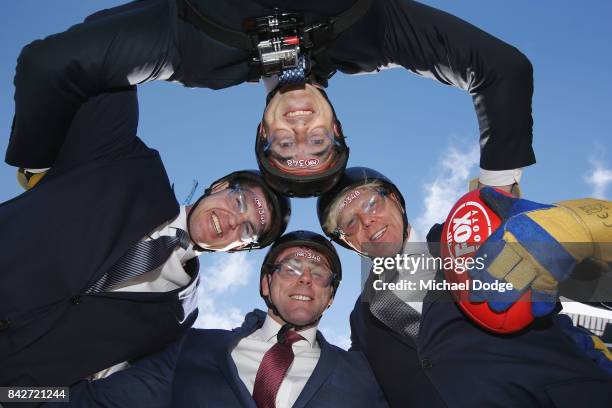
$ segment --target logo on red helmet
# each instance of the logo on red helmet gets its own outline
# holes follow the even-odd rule
[[[492,227],[491,220],[487,211],[480,203],[473,201],[468,201],[458,206],[450,217],[450,224],[446,235],[447,247],[449,255],[453,258],[470,257],[475,255],[480,245],[488,238],[492,231]]]

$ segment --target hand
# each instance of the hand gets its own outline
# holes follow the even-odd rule
[[[41,171],[31,171],[30,169],[20,168],[17,171],[17,178],[18,182],[22,188],[27,191],[35,186],[44,176],[47,173],[48,169],[45,169]]]
[[[470,301],[487,301],[492,310],[502,313],[521,297],[524,292],[531,289],[532,314],[536,317],[546,315],[554,309],[558,299],[558,284],[568,277],[576,264],[594,253],[593,239],[587,226],[572,210],[565,207],[541,204],[526,200],[506,196],[486,186],[480,192],[480,198],[501,218],[502,223],[480,248],[476,256],[484,258],[484,268],[469,271],[471,279],[489,283],[498,282],[512,283],[514,289],[503,292],[487,290],[471,290]]]

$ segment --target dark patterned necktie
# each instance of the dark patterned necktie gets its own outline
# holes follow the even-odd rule
[[[175,249],[179,246],[184,249],[188,248],[190,239],[186,231],[176,228],[176,236],[161,236],[155,239],[144,241],[140,241],[132,246],[113,266],[113,267],[87,290],[86,293],[96,293],[103,292],[116,285],[136,277],[153,270],[165,263]]]
[[[373,316],[397,333],[411,339],[416,343],[419,331],[420,325],[421,314],[398,297],[390,290],[384,290],[376,291],[372,290],[374,280],[380,278],[385,282],[397,282],[400,274],[395,270],[388,270],[383,274],[378,276],[371,272],[366,284],[366,299],[369,300],[369,309]]]
[[[284,342],[278,342],[265,353],[257,372],[253,390],[253,397],[258,408],[275,408],[276,396],[289,367],[292,363],[294,359],[294,354],[292,348],[293,343],[305,339],[292,329],[286,332]]]

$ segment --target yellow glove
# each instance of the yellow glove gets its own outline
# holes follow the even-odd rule
[[[566,201],[553,206],[505,196],[490,188],[483,188],[480,192],[481,199],[501,218],[503,223],[487,240],[480,248],[477,255],[485,259],[484,267],[470,271],[472,279],[493,283],[497,281],[511,283],[514,289],[504,292],[474,290],[470,291],[470,300],[475,301],[487,301],[492,309],[499,312],[506,310],[521,297],[526,290],[531,289],[532,312],[534,316],[542,316],[553,310],[558,298],[558,284],[566,279],[571,273],[575,265],[589,256],[607,262],[612,258],[611,246],[612,236],[612,205],[608,201],[589,199]]]
[[[32,188],[44,177],[48,170],[47,169],[40,171],[32,171],[31,169],[19,168],[17,171],[17,180],[20,185],[24,190],[28,190]]]

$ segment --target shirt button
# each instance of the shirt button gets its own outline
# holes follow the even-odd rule
[[[433,366],[432,362],[429,359],[425,358],[421,360],[421,364],[422,368],[427,369],[431,369]]]
[[[10,320],[8,319],[0,319],[0,331],[7,330],[10,325]]]
[[[80,296],[74,296],[71,300],[72,304],[76,305],[80,304],[81,301]]]

